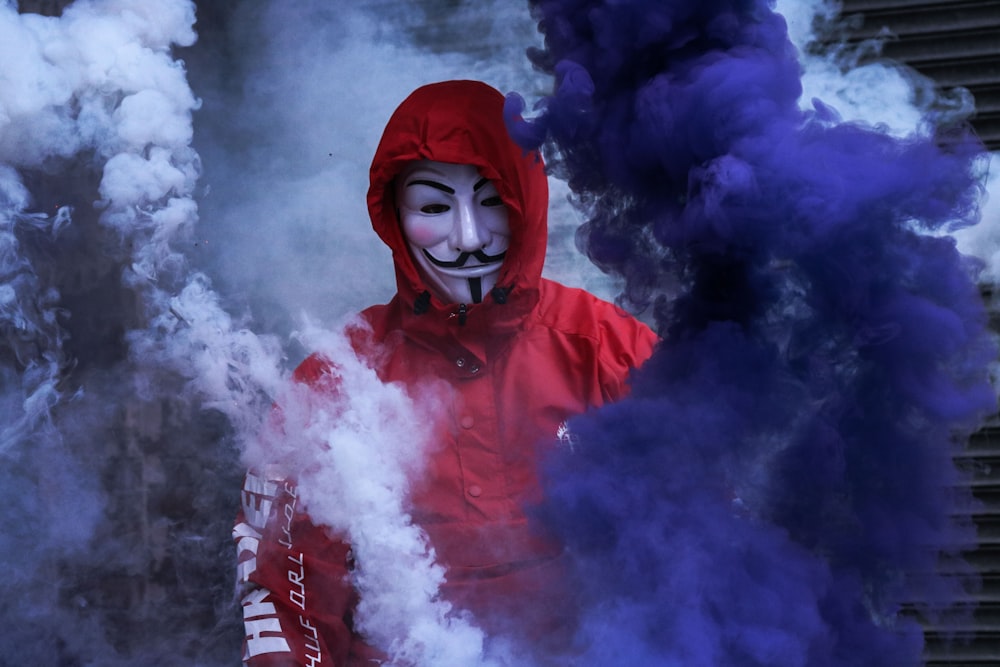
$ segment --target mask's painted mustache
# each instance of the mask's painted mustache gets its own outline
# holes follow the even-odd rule
[[[435,266],[442,268],[460,268],[464,266],[470,257],[474,257],[483,264],[488,264],[501,261],[505,258],[506,251],[500,253],[496,255],[489,255],[481,250],[477,250],[472,252],[462,252],[456,260],[448,262],[439,260],[431,255],[426,249],[422,249],[425,255]]]

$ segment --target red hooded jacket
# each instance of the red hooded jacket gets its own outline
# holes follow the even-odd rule
[[[371,336],[355,337],[360,352],[378,349],[376,370],[382,380],[412,386],[418,379],[439,378],[450,384],[454,398],[446,413],[439,416],[437,437],[441,443],[429,465],[427,479],[412,494],[413,518],[423,527],[448,575],[442,594],[458,608],[471,611],[484,630],[523,642],[553,642],[572,627],[568,593],[560,588],[561,546],[537,533],[525,516],[525,505],[542,499],[535,468],[540,446],[568,440],[565,419],[623,396],[629,371],[650,356],[657,337],[647,326],[584,291],[568,288],[541,277],[546,248],[548,192],[542,159],[515,146],[503,125],[503,96],[487,85],[471,81],[451,81],[419,88],[402,103],[389,121],[371,166],[368,205],[374,229],[393,252],[398,292],[390,303],[365,310],[362,315],[371,327]],[[295,507],[295,489],[290,483],[250,474],[236,528],[247,637],[243,658],[252,666],[377,664],[379,654],[351,631],[351,613],[355,598],[349,582],[350,550]],[[395,208],[393,180],[406,163],[420,159],[473,165],[495,185],[508,211],[512,239],[495,288],[478,304],[448,304],[431,297],[408,251]],[[329,365],[313,355],[296,370],[298,380],[320,385]],[[314,591],[307,607],[299,591]]]

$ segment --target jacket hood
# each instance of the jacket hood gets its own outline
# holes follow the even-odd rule
[[[509,137],[503,117],[504,96],[493,88],[478,81],[448,81],[419,87],[403,101],[388,121],[371,166],[367,201],[373,228],[392,251],[396,272],[398,295],[404,306],[431,313],[454,310],[455,306],[420,296],[427,290],[404,240],[398,216],[393,181],[406,164],[419,160],[475,165],[482,176],[492,180],[507,209],[511,232],[510,245],[496,285],[504,292],[498,296],[496,288],[482,303],[468,306],[470,317],[474,310],[485,311],[506,306],[507,294],[516,301],[536,300],[546,251],[547,229],[548,186],[541,157],[537,152],[526,152]]]

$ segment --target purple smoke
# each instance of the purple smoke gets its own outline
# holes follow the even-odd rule
[[[817,101],[809,113],[798,110],[799,66],[783,20],[764,0],[626,1],[541,0],[532,3],[547,45],[531,58],[555,76],[556,86],[534,121],[518,121],[525,102],[514,95],[507,102],[512,133],[528,148],[549,140],[550,166],[568,180],[588,218],[577,237],[596,264],[627,279],[622,301],[651,308],[665,343],[634,378],[632,398],[571,422],[582,444],[548,462],[544,520],[564,538],[575,559],[587,612],[579,633],[584,663],[697,665],[919,665],[922,629],[902,608],[912,602],[926,615],[942,614],[972,580],[959,554],[974,539],[972,528],[950,517],[968,498],[953,489],[960,478],[950,458],[955,447],[996,404],[985,370],[994,356],[970,263],[941,232],[976,223],[983,150],[963,127],[939,127],[900,140],[863,125],[841,123],[834,110]]]

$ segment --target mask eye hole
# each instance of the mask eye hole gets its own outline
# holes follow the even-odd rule
[[[495,207],[503,205],[502,199],[497,195],[486,198],[482,200],[481,205],[487,207]]]
[[[443,204],[428,204],[421,207],[420,210],[422,213],[431,214],[437,214],[444,213],[450,210],[450,206]]]

